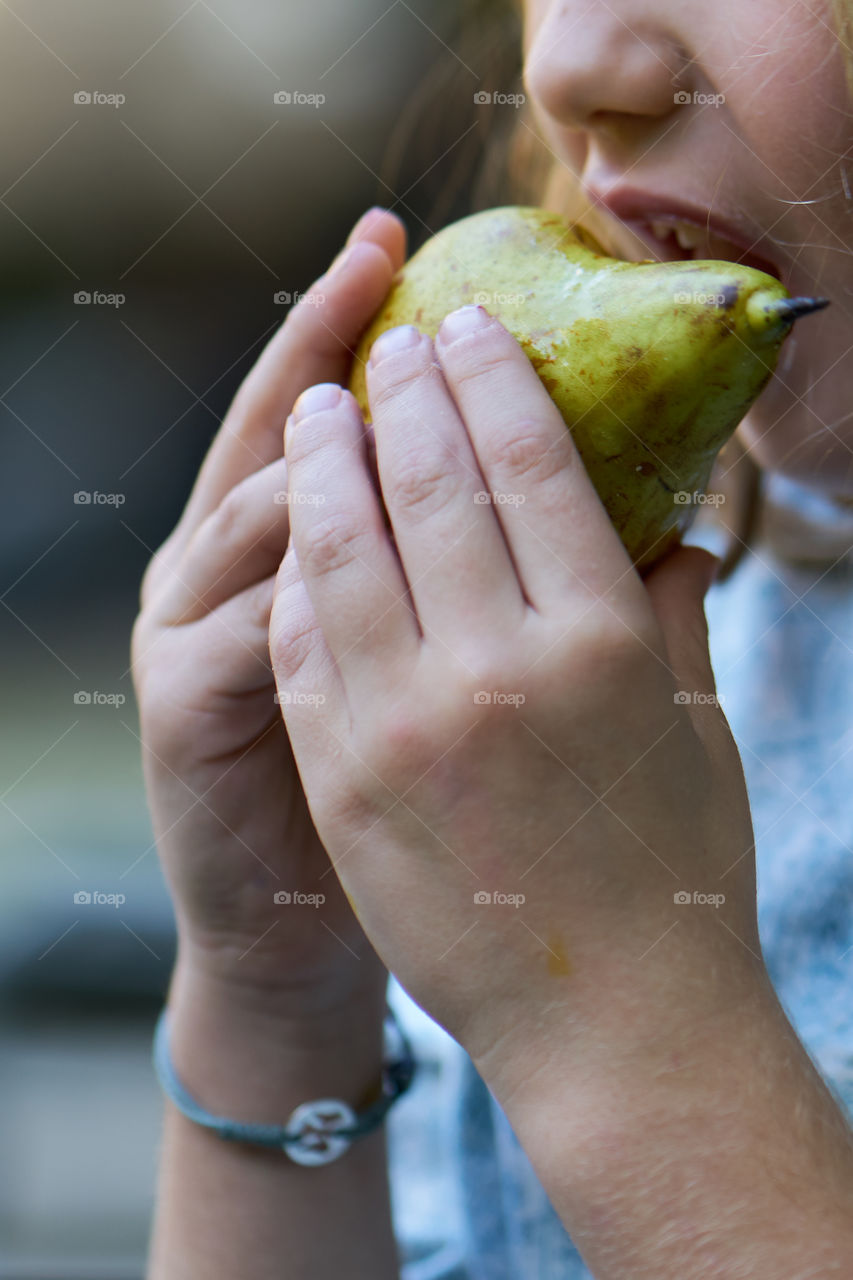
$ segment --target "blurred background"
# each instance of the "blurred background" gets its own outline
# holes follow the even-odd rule
[[[513,89],[518,69],[516,20],[501,0],[315,0],[308,6],[289,0],[4,0],[0,5],[0,273],[0,406],[3,456],[0,555],[2,666],[0,945],[0,1276],[54,1280],[142,1277],[153,1190],[161,1102],[150,1066],[150,1035],[167,987],[174,931],[145,806],[129,659],[129,638],[143,568],[178,517],[201,459],[241,379],[297,294],[325,269],[357,217],[373,202],[397,209],[409,227],[412,248],[447,221],[502,198],[504,148],[514,110],[474,104],[475,92]],[[435,1060],[405,1105],[420,1115],[448,1048],[425,1018],[419,1028],[423,1056]],[[416,1185],[397,1213],[417,1236]],[[442,1159],[435,1129],[422,1136],[429,1162]]]

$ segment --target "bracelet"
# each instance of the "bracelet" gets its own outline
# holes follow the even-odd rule
[[[167,1008],[162,1009],[155,1028],[153,1055],[155,1073],[165,1094],[185,1117],[214,1132],[224,1140],[281,1149],[297,1164],[308,1166],[326,1164],[340,1157],[354,1140],[372,1132],[381,1124],[393,1103],[407,1091],[415,1074],[415,1061],[410,1042],[392,1010],[387,1005],[384,1026],[384,1048],[380,1098],[359,1113],[340,1099],[323,1098],[298,1105],[284,1126],[239,1123],[209,1113],[193,1098],[181,1082],[172,1063],[169,1046]]]

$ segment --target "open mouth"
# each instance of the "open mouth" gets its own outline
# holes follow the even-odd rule
[[[622,223],[647,247],[650,256],[661,261],[723,260],[761,271],[782,281],[783,272],[777,264],[748,248],[718,234],[707,226],[684,219],[661,215],[655,218],[626,220]]]

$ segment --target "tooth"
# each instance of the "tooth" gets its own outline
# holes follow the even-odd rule
[[[651,221],[649,225],[655,237],[664,242],[669,236],[672,230],[672,225],[665,222],[655,221]]]
[[[704,233],[700,228],[685,224],[680,223],[675,226],[676,237],[680,248],[686,251],[692,250],[698,248],[705,238]]]

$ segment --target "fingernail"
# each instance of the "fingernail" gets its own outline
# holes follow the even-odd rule
[[[382,334],[374,343],[370,351],[369,363],[374,366],[390,355],[401,350],[415,346],[420,342],[422,335],[413,325],[403,325],[389,330]]]
[[[450,342],[486,326],[491,318],[484,308],[478,305],[468,305],[453,312],[444,319],[439,331],[440,338],[446,342]]]
[[[335,384],[318,384],[309,388],[300,395],[294,405],[290,416],[293,421],[298,421],[314,413],[335,408],[339,404],[343,394],[342,388]]]
[[[351,256],[352,248],[345,248],[336,256],[326,274],[327,278],[339,271],[346,266]]]
[[[373,206],[366,211],[359,219],[354,226],[348,238],[347,243],[351,244],[359,233],[366,229],[379,215],[386,211],[380,206]]]

